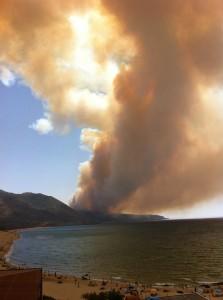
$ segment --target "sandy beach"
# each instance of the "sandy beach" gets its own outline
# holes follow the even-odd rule
[[[100,282],[95,282],[95,286],[89,286],[91,285],[90,281],[86,280],[76,279],[71,277],[69,278],[64,278],[61,280],[54,279],[52,278],[50,279],[44,278],[43,285],[43,293],[46,295],[51,296],[59,300],[68,300],[78,299],[76,300],[82,299],[82,295],[86,293],[94,292],[98,293],[101,291],[107,291],[111,290],[112,286],[110,282],[107,286],[102,288],[101,290],[102,287]]]
[[[0,270],[4,270],[9,268],[9,266],[6,262],[5,259],[5,255],[9,252],[12,245],[15,240],[19,238],[19,235],[17,231],[15,230],[11,230],[7,231],[0,231]]]
[[[79,300],[83,299],[82,295],[86,293],[93,292],[99,293],[101,292],[113,290],[119,291],[124,294],[129,284],[121,282],[114,282],[108,281],[105,287],[102,282],[96,281],[94,282],[95,286],[91,286],[92,282],[91,281],[78,279],[76,280],[71,278],[67,279],[65,278],[59,281],[58,280],[48,279],[44,278],[43,287],[44,294],[51,296],[58,300]],[[191,293],[195,291],[193,287],[184,288],[180,288],[173,286],[175,287],[163,288],[156,288],[159,296],[168,296],[175,295],[179,293]],[[155,289],[153,287],[145,286],[138,284],[136,289],[139,291],[139,295],[141,299],[145,299],[146,296],[151,296],[151,291]]]

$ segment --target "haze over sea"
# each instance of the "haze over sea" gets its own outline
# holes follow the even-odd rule
[[[117,225],[113,224],[46,228],[41,228],[21,231],[21,239],[16,241],[9,258],[13,264],[43,267],[44,270],[66,274],[81,275],[88,273],[94,278],[104,278],[119,277],[123,279],[150,283],[161,282],[180,282],[184,280],[190,280],[208,281],[223,280],[223,219],[211,219],[207,220],[186,220],[166,221],[136,224],[125,224]]]

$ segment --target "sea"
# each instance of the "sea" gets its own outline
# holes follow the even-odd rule
[[[8,260],[13,264],[18,266],[41,267],[46,271],[53,272],[60,274],[81,276],[87,273],[94,279],[119,279],[131,282],[156,283],[174,283],[200,281],[206,282],[223,281],[223,219],[207,219],[205,220],[177,220],[130,224],[108,224],[42,228],[24,230],[20,231],[21,237],[14,244],[8,256]]]

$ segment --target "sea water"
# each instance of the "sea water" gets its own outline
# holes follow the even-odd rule
[[[223,279],[223,220],[219,219],[195,220],[165,221],[135,224],[125,224],[117,225],[113,224],[42,228],[25,230],[21,231],[21,238],[15,242],[9,257],[11,263],[22,266],[42,267],[46,271],[79,276],[88,273],[93,278],[108,279],[116,277],[130,281],[137,281],[150,283],[159,282],[180,282],[184,280],[214,281]]]

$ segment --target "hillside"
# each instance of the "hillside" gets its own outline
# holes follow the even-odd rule
[[[9,228],[20,228],[24,227],[45,226],[77,224],[81,223],[79,216],[75,211],[68,206],[56,199],[52,197],[41,194],[26,193],[20,194],[16,194],[10,193],[0,190],[0,229]]]
[[[141,222],[159,220],[165,219],[163,217],[151,215],[141,216],[137,215],[117,214],[109,214],[97,212],[83,211],[77,211],[53,197],[40,194],[28,193],[18,194],[10,193],[0,190],[0,229],[7,229],[22,228],[40,226],[53,226],[83,224],[110,223],[118,223]]]

